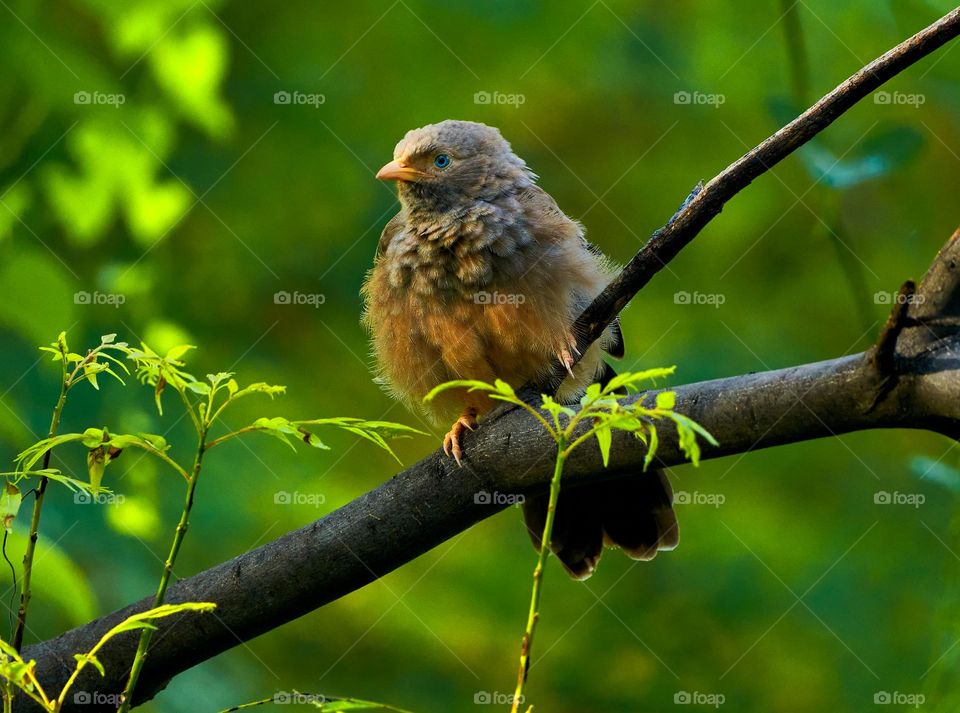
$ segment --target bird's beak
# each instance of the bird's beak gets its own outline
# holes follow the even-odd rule
[[[409,166],[401,160],[394,160],[383,166],[376,175],[376,179],[383,180],[414,181],[420,178],[427,176],[428,174]]]

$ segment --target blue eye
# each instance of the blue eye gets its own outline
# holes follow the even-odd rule
[[[446,154],[440,154],[435,157],[434,163],[437,168],[443,169],[449,166],[451,162],[450,157]]]

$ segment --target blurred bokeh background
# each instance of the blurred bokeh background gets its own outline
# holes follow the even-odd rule
[[[228,420],[232,426],[259,415],[380,417],[424,427],[373,384],[357,294],[381,229],[397,207],[393,188],[373,179],[405,130],[445,118],[473,119],[498,126],[560,204],[612,258],[625,262],[700,179],[708,179],[840,80],[953,7],[944,0],[744,0],[738,3],[428,1],[255,3],[220,0],[6,0],[0,9],[0,454],[6,461],[46,432],[56,393],[57,370],[36,350],[64,329],[77,350],[108,332],[161,349],[183,342],[199,345],[189,361],[196,373],[235,370],[241,380],[288,384],[289,394],[273,402],[248,402]],[[721,696],[736,711],[866,711],[881,692],[924,695],[927,710],[957,710],[959,531],[953,520],[960,457],[947,440],[921,432],[872,432],[754,453],[672,471],[673,483],[694,502],[680,508],[682,547],[645,565],[608,553],[589,582],[574,584],[550,566],[529,692],[539,711],[606,713],[672,709],[685,692]],[[846,115],[812,145],[751,185],[637,298],[623,316],[628,368],[678,364],[677,383],[782,367],[864,350],[875,337],[902,280],[919,277],[958,222],[960,53],[953,45],[918,64]],[[373,699],[421,712],[502,709],[481,702],[511,692],[534,555],[515,511],[506,511],[359,592],[183,674],[143,710],[166,713],[211,711],[292,688]],[[77,505],[68,491],[51,486],[44,518],[29,643],[152,592],[182,500],[182,483],[144,459],[128,458],[111,467],[106,484],[126,497],[122,506]],[[397,466],[370,445],[330,433],[331,451],[291,451],[268,437],[229,445],[210,458],[176,574],[185,577],[322,516],[390,477]],[[147,388],[105,382],[99,394],[83,386],[70,394],[63,431],[96,426],[166,433],[180,459],[189,459],[191,434],[171,400],[166,417],[157,417]],[[402,442],[397,452],[410,464],[440,443],[435,435]],[[321,506],[274,504],[278,491],[323,495]],[[882,492],[924,496],[918,507],[876,504]],[[64,450],[53,465],[83,473],[83,452]],[[23,511],[15,524],[12,552],[28,523]],[[284,304],[277,292],[319,297]]]

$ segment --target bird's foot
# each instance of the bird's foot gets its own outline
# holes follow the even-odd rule
[[[448,433],[444,436],[443,445],[444,453],[448,456],[452,455],[458,466],[462,467],[462,459],[463,451],[460,444],[460,440],[465,431],[471,431],[475,429],[477,425],[476,414],[472,411],[465,411],[453,425]]]

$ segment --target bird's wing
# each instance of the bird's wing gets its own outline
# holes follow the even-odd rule
[[[593,256],[598,262],[605,263],[608,259],[598,247],[586,239],[583,226],[563,213],[553,198],[539,186],[533,185],[520,191],[518,198],[528,214],[536,217],[537,233],[539,238],[549,241],[561,242],[566,239],[577,240],[586,252]],[[606,350],[610,356],[619,359],[624,356],[624,342],[619,317],[616,317],[610,327],[611,340]],[[588,300],[580,309],[587,308]]]
[[[404,222],[402,217],[402,213],[398,213],[387,223],[382,232],[374,259],[381,257],[385,252],[390,242],[404,227]]]
[[[561,242],[566,239],[575,239],[583,241],[583,230],[581,225],[566,215],[558,206],[555,200],[539,186],[531,185],[519,191],[517,197],[525,213],[533,218],[536,229],[537,236],[543,241]]]

